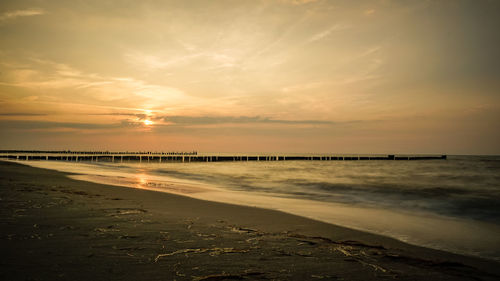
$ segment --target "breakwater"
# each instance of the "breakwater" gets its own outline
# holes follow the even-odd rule
[[[0,159],[23,160],[41,160],[70,161],[123,162],[211,162],[234,161],[340,161],[399,160],[443,160],[447,159],[447,155],[338,155],[334,154],[302,155],[296,154],[292,155],[276,154],[250,154],[246,155],[240,154],[236,155],[216,154],[199,154],[196,152],[120,152],[98,151],[8,151],[4,150],[0,152]]]

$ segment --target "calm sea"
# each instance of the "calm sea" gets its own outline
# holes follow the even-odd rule
[[[201,199],[275,209],[335,224],[393,237],[409,243],[464,254],[500,260],[500,156],[451,156],[446,160],[410,161],[311,161],[176,163],[74,163],[51,161],[22,161],[31,165],[81,174],[73,177],[82,180],[176,193]]]

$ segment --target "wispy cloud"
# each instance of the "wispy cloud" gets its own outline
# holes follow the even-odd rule
[[[79,96],[88,101],[92,100],[95,102],[118,102],[122,105],[133,105],[133,107],[161,107],[167,105],[179,104],[187,98],[182,90],[164,85],[153,84],[146,81],[130,77],[110,77],[92,73],[87,73],[74,68],[68,65],[46,60],[32,59],[30,65],[22,68],[11,68],[5,70],[5,75],[9,77],[8,82],[0,82],[0,84],[9,86],[25,88],[32,90],[49,90],[52,92],[45,94],[51,96],[56,96],[66,90],[71,90],[73,94],[73,101]],[[66,95],[60,96],[61,102],[66,99]]]
[[[318,120],[290,120],[274,119],[266,117],[254,116],[166,116],[162,118],[165,122],[177,124],[182,125],[199,125],[222,124],[238,124],[255,123],[294,124],[334,124],[330,121]]]
[[[7,120],[9,121],[0,120],[0,128],[4,129],[29,130],[57,129],[72,129],[76,130],[83,129],[81,130],[90,129],[106,129],[119,128],[124,126],[119,123],[109,124],[87,123],[63,122],[42,121],[20,120]]]
[[[302,5],[311,3],[318,2],[318,0],[279,0],[279,2],[288,4],[297,5]]]
[[[272,51],[277,47],[280,46],[283,41],[292,34],[293,34],[296,29],[300,26],[306,22],[312,17],[315,16],[310,12],[305,12],[299,19],[295,19],[291,21],[288,27],[277,37],[272,37],[272,40],[267,42],[260,47],[255,50],[251,56],[247,57],[245,61],[251,63],[255,61],[260,57],[265,54]]]
[[[42,15],[46,12],[42,9],[34,8],[32,9],[16,10],[12,11],[8,11],[1,14],[0,15],[0,21],[12,20],[13,19],[20,17],[26,17],[31,16]]]
[[[177,128],[191,128],[198,127],[200,128],[212,125],[253,125],[275,124],[282,125],[331,125],[336,124],[335,122],[319,120],[289,120],[275,119],[257,116],[252,117],[246,116],[163,116],[149,117],[139,114],[117,113],[104,114],[105,115],[120,115],[128,117],[115,122],[109,123],[73,122],[41,121],[33,120],[0,120],[0,129],[5,130],[54,131],[69,130],[73,132],[95,130],[105,130],[125,128],[150,129],[165,129],[174,127]],[[146,118],[156,121],[151,128],[145,128],[143,121]],[[21,117],[24,115],[11,115]]]
[[[46,116],[46,114],[33,113],[21,112],[15,112],[13,113],[0,113],[0,116],[10,116],[19,117],[23,117],[28,116],[26,117],[33,116]]]
[[[143,69],[158,70],[173,66],[179,65],[201,56],[201,54],[193,54],[181,56],[177,56],[173,58],[163,58],[159,56],[152,55],[139,52],[129,52],[124,55],[126,61],[131,64],[139,67]]]
[[[296,84],[284,87],[281,90],[284,92],[303,91],[306,90],[314,89],[322,86],[328,83],[331,83],[331,81],[325,81],[321,82],[311,82],[299,84]]]
[[[147,119],[155,121],[157,126],[160,125],[177,125],[181,126],[200,125],[229,124],[286,124],[295,125],[293,124],[302,125],[306,124],[313,125],[322,125],[335,124],[335,122],[324,120],[291,120],[277,119],[259,116],[203,116],[171,115],[167,116],[163,115],[153,114],[130,113],[126,112],[115,112],[111,113],[107,113],[91,114],[94,115],[122,116],[127,118],[121,122],[128,124],[132,124],[136,123],[141,124],[143,120]]]
[[[329,36],[332,32],[342,30],[348,29],[349,27],[350,26],[339,24],[337,24],[325,30],[315,34],[309,38],[308,42],[313,42],[321,40]]]
[[[373,9],[368,9],[370,10],[365,10],[364,13],[366,15],[371,15],[375,13],[375,10]]]
[[[223,68],[236,66],[236,58],[228,54],[221,52],[216,52],[206,51],[171,57],[152,55],[134,51],[135,52],[129,52],[124,55],[125,61],[130,64],[140,68],[155,71],[163,69],[174,68],[189,65],[196,61],[199,62],[199,67],[207,70],[211,70],[215,68]]]

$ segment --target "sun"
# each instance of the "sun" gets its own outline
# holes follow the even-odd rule
[[[149,126],[154,124],[154,122],[150,120],[146,119],[144,120],[143,121],[144,125]]]

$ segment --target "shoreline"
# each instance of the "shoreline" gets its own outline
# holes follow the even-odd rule
[[[98,184],[70,179],[66,173],[32,167],[10,162],[0,161],[0,175],[2,212],[1,217],[4,224],[1,235],[2,247],[8,251],[1,261],[3,279],[23,280],[29,277],[35,279],[98,279],[111,276],[132,280],[146,276],[150,279],[207,280],[220,280],[233,278],[254,279],[346,279],[350,280],[389,279],[417,280],[427,278],[446,280],[468,280],[473,277],[492,281],[500,276],[497,262],[415,246],[390,238],[334,225],[278,211],[201,200],[174,194]],[[37,265],[42,261],[51,265],[44,271]]]
[[[96,168],[96,164],[82,163],[83,164],[35,160],[16,162],[26,165],[39,168],[43,168],[77,175],[69,175],[70,178],[100,184],[120,186],[170,193],[202,200],[275,210],[347,228],[392,238],[412,245],[449,252],[461,255],[477,257],[500,262],[499,248],[493,245],[500,245],[500,226],[491,223],[461,218],[447,217],[432,213],[409,211],[402,209],[392,209],[361,206],[331,202],[319,201],[295,197],[283,197],[279,194],[254,192],[249,192],[241,190],[234,190],[206,182],[199,182],[162,175],[154,174],[156,164],[147,164],[142,172],[118,172],[109,164],[105,164],[106,169]],[[150,167],[154,172],[149,171]]]
[[[132,184],[125,179],[108,176],[95,176],[83,174],[68,176],[74,179],[100,184],[119,186],[129,188],[142,189],[189,197],[200,200],[273,210],[346,228],[356,230],[394,239],[416,246],[434,249],[461,255],[483,258],[500,262],[500,258],[496,254],[485,255],[492,245],[500,245],[500,237],[496,234],[500,233],[500,227],[490,223],[440,216],[436,214],[409,212],[405,210],[384,209],[382,208],[353,206],[345,204],[297,198],[289,198],[260,193],[230,190],[198,183],[180,182],[175,179],[163,183],[169,186],[155,187]],[[158,183],[158,180],[151,180],[143,178],[147,183]],[[477,241],[477,236],[481,236],[481,241]],[[450,233],[447,229],[455,229]],[[415,233],[419,233],[419,237],[415,237]]]

